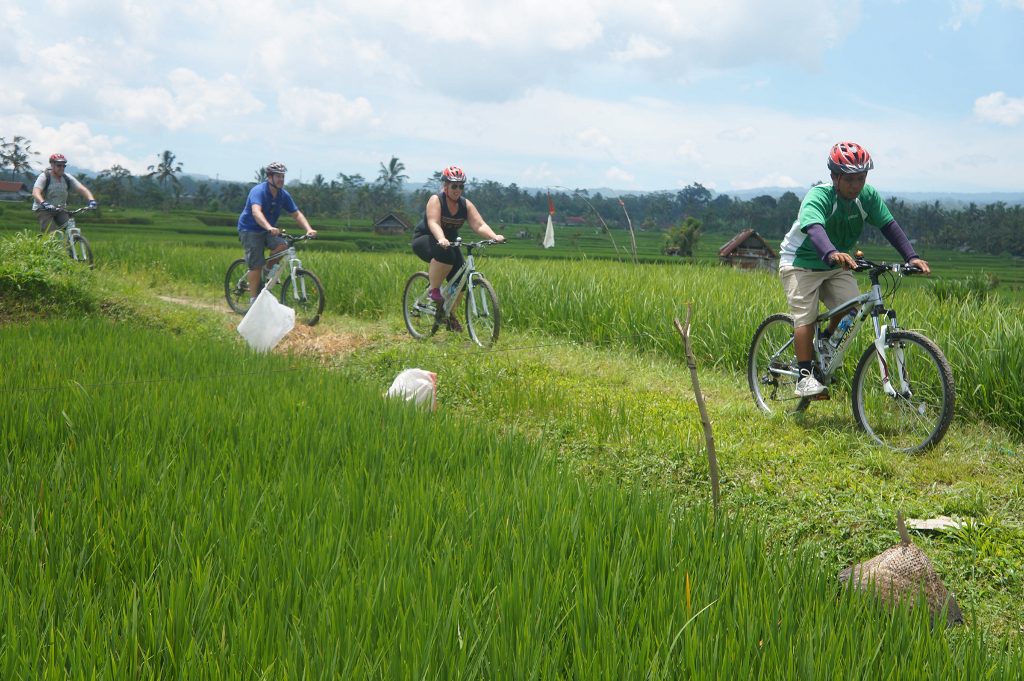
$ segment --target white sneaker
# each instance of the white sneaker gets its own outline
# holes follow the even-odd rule
[[[795,395],[799,397],[811,397],[819,394],[825,391],[826,387],[817,380],[812,373],[805,371],[801,373],[801,377],[796,386],[795,391]]]

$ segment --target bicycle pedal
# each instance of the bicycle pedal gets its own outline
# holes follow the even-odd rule
[[[826,390],[818,394],[811,397],[810,399],[817,401],[830,400],[831,398],[829,391],[826,388]]]

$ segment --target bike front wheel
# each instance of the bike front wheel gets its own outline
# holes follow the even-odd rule
[[[749,387],[756,405],[763,411],[770,413],[782,409],[799,407],[806,404],[794,394],[799,377],[799,369],[795,352],[794,323],[792,316],[786,313],[777,313],[766,318],[755,332],[749,349],[747,374]]]
[[[76,235],[71,238],[68,248],[69,255],[73,260],[87,264],[89,268],[93,268],[94,264],[93,255],[90,244],[84,236]]]
[[[857,423],[875,442],[895,450],[913,452],[933,446],[942,439],[954,415],[955,387],[950,366],[939,348],[927,337],[913,331],[895,331],[886,337],[884,362],[873,343],[862,355],[853,377],[852,404]]]
[[[473,279],[472,288],[468,290],[465,310],[469,335],[474,342],[481,347],[489,347],[497,341],[499,335],[501,316],[498,300],[491,283],[481,276]]]
[[[408,279],[403,291],[403,316],[408,331],[415,339],[424,339],[433,335],[438,330],[436,305],[429,297],[430,284],[427,272],[416,272]]]
[[[302,323],[311,326],[317,324],[323,311],[325,303],[325,297],[322,285],[317,276],[311,272],[303,269],[297,269],[294,277],[290,276],[283,282],[280,298],[280,302],[294,309],[296,313],[296,319]]]
[[[248,268],[244,259],[236,259],[229,267],[226,274],[224,283],[226,300],[231,309],[237,313],[243,315],[249,310],[251,293],[249,289]]]

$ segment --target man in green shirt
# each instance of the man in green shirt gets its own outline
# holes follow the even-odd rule
[[[811,397],[826,390],[812,372],[814,326],[820,302],[830,309],[860,295],[860,290],[851,271],[857,264],[850,253],[867,223],[878,228],[908,264],[917,266],[927,274],[931,271],[927,263],[918,256],[906,235],[893,217],[876,189],[866,183],[867,174],[873,167],[871,156],[862,146],[853,142],[839,142],[832,147],[827,163],[831,176],[832,185],[823,184],[812,187],[803,200],[796,220],[780,246],[780,274],[795,326],[795,350],[801,374],[794,393],[800,397]],[[830,336],[845,313],[834,315],[823,336]]]

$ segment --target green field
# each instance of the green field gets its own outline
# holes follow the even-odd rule
[[[871,446],[854,424],[847,396],[816,404],[803,417],[761,415],[752,404],[742,371],[747,343],[760,318],[785,306],[776,277],[714,265],[722,237],[704,236],[695,264],[657,255],[661,235],[639,234],[640,265],[614,250],[607,235],[558,235],[549,252],[524,241],[487,250],[478,263],[497,288],[507,322],[498,346],[483,353],[452,333],[416,343],[403,331],[399,299],[405,276],[421,267],[402,237],[383,237],[329,223],[300,256],[325,282],[328,306],[321,326],[294,331],[278,354],[254,355],[239,341],[222,295],[222,273],[241,248],[223,214],[109,214],[82,224],[99,264],[89,273],[19,254],[0,265],[3,477],[0,483],[0,623],[0,674],[5,678],[239,677],[434,678],[1019,678],[1024,659],[1019,613],[1024,610],[1024,434],[1020,426],[1024,364],[1019,265],[950,254],[927,254],[934,267],[965,279],[984,270],[1000,279],[994,294],[940,299],[925,278],[908,279],[893,301],[905,325],[933,336],[952,362],[959,392],[958,415],[944,442],[920,456],[898,456]],[[896,543],[895,512],[913,517],[958,516],[969,523],[955,534],[915,535],[968,616],[967,628],[930,627],[922,609],[889,612],[838,588],[835,573]],[[722,470],[722,509],[712,514],[703,432],[673,319],[689,302],[695,307],[694,347]],[[395,373],[412,365],[438,372],[440,409],[433,415],[380,399]],[[32,224],[6,207],[0,218],[0,241]]]

